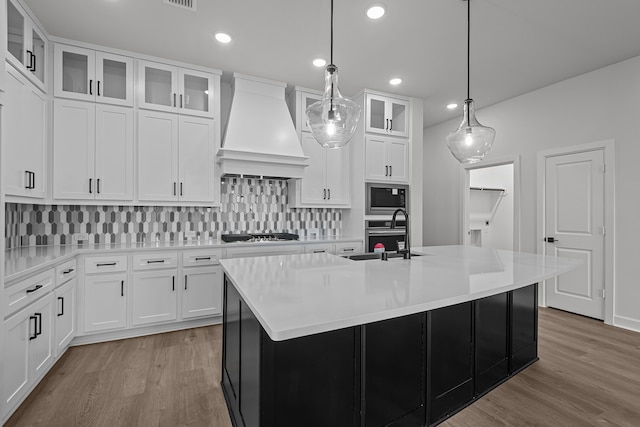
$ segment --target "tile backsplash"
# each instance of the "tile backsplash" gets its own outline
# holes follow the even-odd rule
[[[74,244],[73,236],[80,233],[87,234],[88,241],[94,243],[120,243],[180,240],[187,238],[186,232],[193,231],[200,238],[219,238],[221,234],[247,232],[291,232],[305,235],[307,229],[314,228],[327,235],[341,235],[341,210],[326,208],[289,208],[286,181],[247,178],[224,178],[221,185],[221,208],[193,207],[44,205],[6,203],[5,249],[23,246]]]

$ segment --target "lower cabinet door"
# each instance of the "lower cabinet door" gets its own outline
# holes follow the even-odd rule
[[[223,275],[221,267],[209,267],[205,268],[188,268],[184,269],[184,280],[182,292],[182,309],[181,313],[183,319],[206,316],[218,315],[222,313],[222,287]]]
[[[55,353],[57,357],[69,344],[76,334],[75,321],[75,295],[76,279],[73,278],[55,291],[55,296],[54,305],[56,308],[54,312],[55,330]]]
[[[537,322],[537,283],[523,288],[512,291],[512,298],[511,363],[510,372],[514,373],[524,368],[537,359],[537,331],[538,327]]]
[[[116,329],[121,329],[127,327],[126,306],[127,284],[127,274],[123,273],[90,275],[85,276],[84,291],[84,328],[85,332],[92,332]]]
[[[32,305],[33,314],[36,318],[36,338],[30,341],[30,358],[29,362],[30,366],[30,373],[34,379],[38,378],[42,375],[47,372],[53,361],[54,354],[53,349],[53,295],[51,293]]]
[[[476,395],[481,395],[509,376],[509,341],[508,337],[509,311],[509,294],[505,292],[500,294],[480,299],[475,301],[475,326],[476,368]]]
[[[177,269],[166,270],[133,272],[132,297],[132,310],[133,314],[132,325],[142,325],[175,320],[177,319],[177,290],[179,285],[176,281],[177,277]]]
[[[2,375],[2,395],[5,412],[14,407],[21,399],[28,389],[29,373],[29,337],[35,336],[35,323],[37,320],[28,307],[4,322],[5,334],[5,342],[3,343],[2,350],[4,354],[4,363]]]

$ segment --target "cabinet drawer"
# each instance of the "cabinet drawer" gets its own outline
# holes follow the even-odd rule
[[[232,258],[255,257],[279,255],[299,254],[302,253],[302,249],[301,245],[281,245],[275,246],[276,245],[268,247],[264,246],[232,248],[226,250],[226,258]]]
[[[57,287],[65,283],[76,276],[76,269],[77,271],[76,262],[75,258],[60,265],[55,268],[55,278],[56,282],[55,286]]]
[[[85,258],[85,273],[88,274],[121,272],[127,272],[127,255],[110,255],[112,256],[90,257]]]
[[[6,298],[5,307],[5,317],[6,317],[25,307],[32,302],[51,291],[54,286],[54,272],[52,268],[41,273],[35,275],[11,285],[5,289]]]
[[[338,255],[344,254],[359,253],[363,253],[363,245],[361,241],[357,242],[348,242],[336,243],[336,250],[335,254]]]
[[[304,253],[331,253],[331,254],[335,253],[335,247],[333,243],[324,243],[322,244],[312,244],[304,245]]]
[[[177,252],[171,252],[167,253],[159,252],[152,252],[154,253],[139,254],[133,255],[133,271],[145,270],[149,270],[169,268],[177,268],[178,259]]]
[[[210,249],[208,250],[202,250],[184,251],[182,254],[182,263],[183,267],[215,265],[219,264],[219,259],[222,258],[222,249]]]

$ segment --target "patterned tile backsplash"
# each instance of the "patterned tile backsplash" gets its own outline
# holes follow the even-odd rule
[[[290,232],[305,235],[308,229],[316,228],[326,235],[341,235],[341,210],[325,208],[292,208],[288,207],[287,181],[247,178],[224,178],[221,185],[221,208],[190,207],[39,205],[6,203],[5,249],[26,246],[72,244],[74,234],[87,233],[89,243],[121,243],[162,241],[187,239],[185,232],[194,231],[199,238],[219,238],[221,234],[247,232]]]

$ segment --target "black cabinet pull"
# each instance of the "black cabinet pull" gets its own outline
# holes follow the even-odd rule
[[[92,178],[89,178],[89,194],[92,194]]]
[[[163,263],[166,261],[163,259],[161,260],[147,260],[147,264],[154,264],[159,263]]]
[[[386,125],[385,130],[388,130],[389,128],[389,119],[386,119]]]
[[[324,253],[327,251],[323,250],[313,250],[313,253]]]
[[[176,93],[173,93],[173,106],[176,107]]]
[[[173,184],[173,194],[175,197],[176,193],[176,185],[177,185],[175,181]]]
[[[354,248],[347,248],[343,249],[343,252],[353,252],[354,250]]]
[[[184,195],[183,194],[183,184],[181,181],[180,186],[180,196]]]
[[[390,125],[389,130],[392,131],[393,131],[392,121],[394,120],[390,119],[389,121]]]
[[[31,189],[31,172],[29,171],[25,171],[25,172],[27,179],[27,183],[25,187],[27,189]]]
[[[392,176],[392,167],[390,164],[389,169],[389,176]]]
[[[97,81],[97,96],[101,96],[100,91],[100,81]]]
[[[33,61],[33,65],[32,72],[34,72],[35,74],[37,67],[37,57],[36,55],[32,55]]]
[[[35,173],[27,170],[25,170],[25,171],[27,178],[27,185],[24,187],[27,189],[34,189],[35,187]]]
[[[93,95],[93,81],[94,80],[90,79],[89,84],[89,94],[92,95]]]
[[[31,176],[31,189],[35,189],[35,172],[30,172]]]
[[[121,283],[121,295],[123,298],[124,294],[124,280],[122,280]]]
[[[62,302],[61,303],[61,311],[56,315],[59,317],[64,315],[64,298],[62,297],[58,297],[58,301]]]
[[[96,267],[111,266],[115,266],[116,264],[116,262],[111,262],[113,263],[101,263],[95,264],[98,266]]]
[[[172,276],[172,291],[175,291],[175,276]]]
[[[211,260],[211,257],[209,256],[205,257],[197,257],[196,256],[195,261],[207,260]]]
[[[100,179],[98,179],[96,180],[97,188],[97,193],[100,194]]]
[[[183,96],[184,95],[180,94],[180,108],[183,108]]]
[[[184,289],[187,290],[187,280],[188,276],[186,274],[185,276],[184,282],[185,284]]]
[[[27,69],[31,71],[35,71],[33,64],[34,56],[34,55],[30,50],[28,50],[26,51],[29,57],[29,64],[27,65]]]
[[[326,200],[326,189],[323,189],[323,200]]]
[[[388,176],[388,166],[385,165],[385,176]]]
[[[330,201],[331,196],[330,191],[330,189],[327,189],[328,198]]]
[[[36,316],[30,316],[29,319],[29,340],[32,340],[37,338],[37,320]],[[34,333],[35,334],[31,335],[31,320],[33,320],[35,321],[33,331],[34,329]]]
[[[39,285],[41,284],[37,285],[33,288],[31,289],[27,289],[26,292],[27,294],[38,291],[40,289],[44,286],[43,285]]]
[[[42,313],[35,313],[36,318],[37,316],[38,324],[37,322],[36,336],[38,336],[42,334]]]
[[[65,275],[70,273],[74,271],[74,269],[73,268],[69,268],[69,269],[63,271],[62,274]]]

